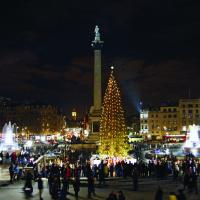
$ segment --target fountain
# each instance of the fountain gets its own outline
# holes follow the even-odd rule
[[[185,143],[182,148],[183,148],[184,153],[187,154],[193,154],[195,156],[199,156],[200,154],[200,126],[192,125],[193,126],[189,126],[189,130],[187,134],[187,138]]]
[[[196,157],[200,157],[200,126],[194,125],[190,125],[189,128],[188,132],[187,130],[187,135],[185,143],[183,145],[179,144],[173,144],[172,146],[168,146],[168,149],[154,149],[148,152],[149,154],[162,156],[169,155],[173,155],[178,157],[181,158],[185,157],[187,155],[192,155]]]
[[[19,150],[19,146],[18,145],[15,141],[14,136],[14,124],[12,125],[10,121],[8,124],[6,123],[3,128],[2,133],[2,141],[0,145],[0,151],[4,151],[11,152],[18,150]]]

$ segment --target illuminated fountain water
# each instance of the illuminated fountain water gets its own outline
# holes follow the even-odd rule
[[[8,124],[6,123],[3,128],[2,133],[2,141],[0,145],[0,151],[4,151],[11,152],[18,150],[19,150],[19,146],[18,145],[15,141],[14,130],[14,124],[12,125],[10,121]]]
[[[169,155],[171,154],[178,157],[184,157],[187,155],[192,155],[196,157],[200,157],[200,126],[195,125],[191,125],[190,127],[189,125],[189,129],[187,132],[186,140],[184,144],[180,146],[181,145],[173,145],[168,147],[168,149],[155,149],[151,151],[150,150],[150,154],[162,156]],[[177,148],[174,148],[175,147]]]
[[[188,130],[186,141],[182,148],[183,148],[184,153],[187,154],[193,154],[195,156],[199,156],[200,154],[200,126],[192,125],[193,126],[189,126],[189,132]]]

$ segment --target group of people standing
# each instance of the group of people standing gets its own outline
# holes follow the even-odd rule
[[[180,162],[176,162],[176,160],[169,161],[167,160],[162,160],[150,161],[147,163],[140,161],[136,163],[128,163],[124,161],[118,162],[114,164],[106,161],[101,161],[99,165],[92,165],[88,162],[74,164],[74,167],[68,163],[63,163],[62,166],[54,163],[47,165],[42,168],[38,169],[37,165],[31,165],[33,168],[32,174],[33,176],[32,178],[29,173],[26,173],[25,185],[32,185],[29,181],[33,179],[38,182],[38,187],[41,200],[42,198],[43,183],[42,179],[43,177],[48,179],[49,193],[53,199],[65,200],[69,192],[69,187],[70,183],[73,187],[76,199],[78,199],[80,188],[80,176],[88,177],[87,178],[88,199],[96,196],[95,189],[95,181],[98,182],[98,186],[101,187],[105,186],[106,178],[109,177],[121,177],[125,178],[130,177],[132,178],[133,188],[134,191],[137,191],[139,187],[139,178],[145,178],[150,177],[160,179],[166,178],[170,175],[172,175],[175,182],[179,176],[183,177],[183,181],[184,189],[188,189],[189,192],[195,191],[195,193],[198,193],[197,179],[200,172],[200,164],[196,162],[194,158],[187,158]],[[19,171],[19,167],[18,162],[22,158],[28,158],[27,156],[21,155],[18,157],[15,152],[9,156],[11,163],[9,168],[10,176],[10,182],[18,178]],[[112,192],[108,198],[112,199],[118,198],[117,195]]]

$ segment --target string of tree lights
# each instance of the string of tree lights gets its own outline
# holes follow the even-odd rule
[[[107,155],[111,157],[113,156],[116,157],[123,157],[127,156],[127,153],[129,149],[128,145],[127,136],[127,132],[125,122],[124,112],[122,107],[120,91],[116,80],[114,76],[114,69],[115,68],[111,67],[111,73],[109,78],[107,87],[104,98],[103,105],[103,109],[100,124],[100,142],[99,151],[100,155]]]

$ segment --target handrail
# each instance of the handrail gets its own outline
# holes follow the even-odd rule
[[[32,163],[35,164],[36,164],[41,161],[44,157],[45,156],[40,156],[37,160]]]

